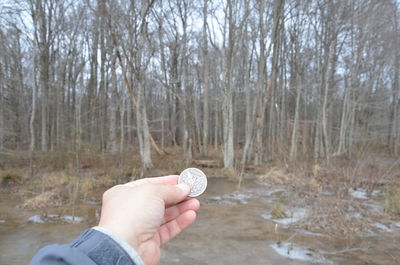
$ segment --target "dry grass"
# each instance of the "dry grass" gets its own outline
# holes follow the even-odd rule
[[[259,176],[259,180],[272,184],[290,188],[291,198],[286,202],[288,207],[307,207],[310,213],[307,218],[294,225],[315,232],[319,232],[340,237],[344,236],[354,237],[377,230],[372,223],[380,223],[400,216],[400,186],[391,187],[400,181],[400,166],[397,160],[385,154],[364,154],[363,156],[359,155],[358,159],[332,158],[329,165],[321,161],[298,161],[288,165],[284,163],[265,166],[264,173]],[[347,193],[351,189],[365,190],[368,197],[373,199],[376,204],[383,206],[385,210],[370,210],[367,200],[353,198]],[[385,195],[381,203],[379,197],[372,197],[373,191],[379,191]],[[273,209],[276,217],[281,216],[280,206],[274,205]]]
[[[57,190],[56,190],[49,192],[45,192],[38,195],[25,201],[21,206],[22,208],[32,210],[40,209],[44,209],[52,207],[62,206],[64,202],[64,198],[63,197]]]
[[[103,191],[117,184],[118,178],[107,176],[96,176],[86,173],[79,177],[67,174],[65,171],[59,172],[47,173],[33,179],[25,186],[34,193],[40,192],[38,195],[26,199],[20,206],[27,209],[43,209],[49,207],[55,207],[64,205],[68,203],[71,203],[78,199],[83,199],[98,194],[98,190]]]
[[[277,203],[275,204],[274,204],[271,210],[271,214],[272,218],[277,219],[286,218],[287,216],[287,215],[283,206],[281,203]]]
[[[7,186],[18,185],[22,184],[24,179],[23,180],[23,176],[21,172],[13,170],[7,170],[5,171],[0,171],[0,181],[1,185],[7,187]]]
[[[255,167],[246,167],[245,175],[258,175],[259,180],[272,184],[286,187],[294,192],[289,200],[273,205],[272,214],[274,218],[282,218],[286,216],[283,205],[294,203],[301,207],[308,207],[312,212],[308,219],[299,225],[316,232],[320,231],[329,233],[333,235],[356,234],[364,232],[370,228],[367,221],[378,220],[379,215],[390,215],[394,218],[400,217],[400,162],[384,153],[374,154],[366,152],[359,152],[356,159],[348,159],[341,157],[332,158],[328,165],[324,161],[306,160],[288,164],[285,159],[270,161],[263,165]],[[166,155],[153,154],[153,160],[154,168],[150,170],[142,170],[139,154],[130,152],[116,155],[104,153],[83,152],[79,154],[80,168],[76,167],[76,153],[66,153],[36,154],[35,166],[36,176],[31,179],[23,179],[27,174],[20,170],[21,165],[15,162],[17,170],[11,166],[15,164],[1,161],[0,165],[10,165],[0,175],[2,183],[6,182],[13,185],[24,182],[23,187],[31,192],[39,195],[29,198],[23,203],[23,208],[36,209],[56,206],[71,202],[72,198],[77,195],[80,199],[98,194],[102,191],[118,183],[122,183],[143,177],[154,177],[163,175],[178,174],[187,167],[194,166],[185,162],[181,148],[172,148],[166,148]],[[361,202],[349,196],[348,190],[354,188],[363,188],[370,194],[375,190],[381,190],[386,195],[382,198],[385,212],[374,215],[369,212]],[[228,176],[230,180],[237,181],[240,175],[238,171],[219,168],[202,168],[208,176]],[[210,149],[209,155],[194,157],[194,159],[210,159],[219,162],[222,168],[222,153]],[[355,212],[361,214],[364,218],[356,218],[352,216]],[[390,189],[387,188],[389,184],[394,187]],[[28,161],[19,157],[21,161]]]
[[[385,211],[389,213],[393,214],[397,216],[400,216],[400,187],[392,187],[390,188],[389,188],[385,196]]]
[[[324,196],[318,196],[307,201],[311,207],[312,211],[311,215],[301,225],[308,230],[327,234],[335,236],[350,235],[354,236],[366,232],[370,227],[364,218],[359,218],[362,216],[367,216],[368,212],[364,210],[362,205],[357,201],[340,198],[336,196],[332,196],[328,197]]]
[[[290,184],[294,178],[294,176],[286,170],[283,168],[273,167],[269,169],[268,169],[266,173],[263,175],[259,176],[259,180],[262,181],[272,184],[279,185]]]

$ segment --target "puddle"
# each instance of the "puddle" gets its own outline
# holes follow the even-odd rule
[[[43,215],[45,214],[41,215],[35,215],[28,218],[28,222],[42,224],[76,224],[81,223],[84,219],[83,217],[75,216],[63,215],[51,214]]]
[[[297,260],[306,261],[314,263],[322,263],[326,264],[331,262],[327,260],[311,250],[311,249],[306,247],[290,243],[282,243],[278,245],[279,244],[275,243],[270,245],[278,254],[287,258]]]

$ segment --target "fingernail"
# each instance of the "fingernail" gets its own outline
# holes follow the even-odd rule
[[[179,184],[176,185],[176,186],[181,189],[183,193],[187,194],[190,193],[190,188],[187,184],[181,183]]]

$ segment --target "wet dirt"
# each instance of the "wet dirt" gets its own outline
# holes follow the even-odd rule
[[[400,228],[362,238],[352,240],[344,239],[332,239],[328,235],[311,233],[290,226],[286,226],[264,217],[271,209],[271,205],[277,201],[286,201],[291,198],[291,190],[282,186],[277,187],[260,183],[254,178],[245,179],[240,190],[235,183],[230,181],[226,178],[210,178],[207,190],[199,199],[202,205],[196,223],[162,248],[161,264],[271,264],[372,264],[395,264],[400,258],[399,244],[400,240]],[[99,213],[100,205],[95,203],[87,202],[78,204],[73,207],[69,206],[58,208],[35,211],[24,210],[16,207],[21,203],[8,195],[0,194],[0,265],[17,264],[27,264],[33,255],[44,245],[56,243],[66,243],[70,241],[86,228],[96,225]],[[73,224],[66,222],[60,223],[54,222],[54,216],[76,216],[84,218],[82,222]],[[53,218],[51,223],[36,223],[27,221],[34,216],[46,216],[42,214],[47,214]],[[355,241],[360,246],[368,246],[368,248],[352,249]],[[340,251],[346,248],[350,251]],[[97,197],[102,197],[100,192]]]

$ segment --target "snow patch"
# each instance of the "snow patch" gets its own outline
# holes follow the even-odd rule
[[[318,237],[327,237],[328,235],[320,233],[308,231],[308,230],[301,229],[296,231],[298,231],[298,232],[302,234],[307,235]]]
[[[385,225],[381,223],[375,223],[371,224],[371,225],[385,232],[391,232],[392,230]]]
[[[349,195],[355,198],[362,199],[368,199],[367,192],[366,193],[365,189],[350,188],[348,191]]]
[[[65,216],[54,214],[49,214],[45,215],[38,215],[32,216],[28,218],[28,222],[43,224],[47,223],[49,224],[62,223],[75,224],[80,223],[82,222],[84,218],[83,217],[75,216],[63,215]]]
[[[381,190],[373,190],[371,194],[371,195],[376,197],[381,196],[383,195],[383,191]]]
[[[237,204],[247,204],[248,202],[253,196],[251,193],[247,192],[244,192],[236,191],[230,194],[226,194],[222,196],[214,196],[209,198],[209,200],[214,201],[216,201],[222,204],[226,204],[230,205]]]
[[[269,245],[280,255],[286,257],[290,259],[298,260],[316,263],[329,263],[329,261],[315,253],[308,248],[294,244],[290,243],[283,243],[279,244],[273,243],[275,244]]]

